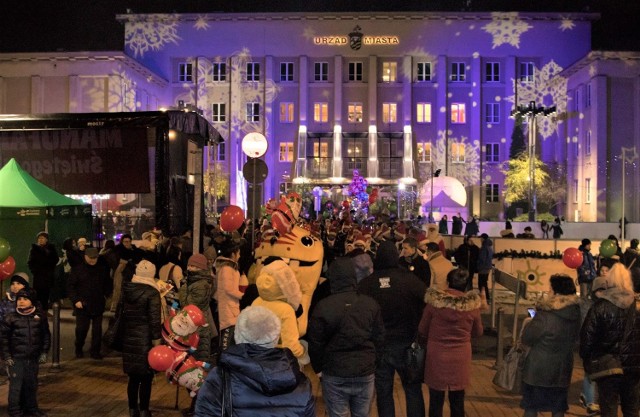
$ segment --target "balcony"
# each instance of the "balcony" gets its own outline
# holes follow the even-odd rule
[[[309,178],[318,179],[324,179],[328,178],[332,176],[332,158],[324,157],[307,157],[306,161],[307,165],[307,171]]]
[[[402,157],[378,157],[379,167],[379,177],[386,179],[392,179],[394,180],[403,177],[402,167],[403,169]]]
[[[342,172],[344,177],[351,177],[353,174],[353,170],[357,169],[360,175],[367,177],[367,158],[363,157],[347,157],[343,159],[343,167]]]

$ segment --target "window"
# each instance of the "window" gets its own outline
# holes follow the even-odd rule
[[[280,183],[279,184],[279,188],[280,194],[288,194],[289,191],[292,190],[293,184],[292,182],[282,182]]]
[[[226,149],[225,142],[222,142],[217,144],[217,148],[218,149],[214,148],[214,160],[219,161],[225,161],[226,159]]]
[[[580,156],[580,151],[579,142],[576,136],[575,149],[575,156],[578,157]]]
[[[591,106],[591,85],[589,84],[587,84],[586,88],[585,101],[585,105],[587,108]]]
[[[246,81],[259,81],[260,79],[260,63],[254,62],[250,62],[246,64]]]
[[[382,75],[382,81],[388,83],[392,82],[396,82],[397,78],[397,63],[395,62],[383,62]]]
[[[193,65],[190,63],[180,63],[179,66],[179,74],[178,78],[180,82],[192,82],[193,80]]]
[[[212,72],[212,81],[217,82],[221,82],[226,81],[226,63],[213,63]]]
[[[294,120],[294,103],[286,102],[282,102],[284,103],[280,103],[280,122],[283,123],[292,123]]]
[[[461,124],[466,123],[466,112],[464,103],[451,103],[451,123],[457,124]]]
[[[431,162],[432,160],[431,151],[432,147],[430,142],[418,142],[417,145],[417,154],[418,162]]]
[[[350,62],[349,65],[349,81],[362,81],[363,79],[362,70],[363,72],[363,63],[361,62]]]
[[[499,202],[499,184],[495,183],[491,183],[493,184],[486,184],[485,186],[486,202],[489,203],[495,203]]]
[[[578,184],[578,180],[574,180],[573,183],[573,189],[574,203],[578,203],[578,189],[579,191]]]
[[[585,143],[585,155],[590,155],[591,153],[591,130],[589,130],[586,132]]]
[[[326,102],[318,102],[314,103],[314,122],[317,122],[324,123],[328,122],[328,103]]]
[[[586,178],[585,181],[585,203],[591,203],[591,180],[590,178]]]
[[[212,106],[212,121],[215,122],[225,122],[226,120],[226,104],[224,103],[213,103]]]
[[[464,82],[465,80],[465,63],[463,62],[454,62],[451,64],[451,68],[450,81],[455,82]]]
[[[328,81],[328,71],[329,63],[327,62],[316,62],[315,65],[315,81]]]
[[[455,142],[451,144],[451,159],[453,163],[464,163],[465,161],[465,144],[463,143],[455,143]]]
[[[574,107],[575,111],[579,111],[580,109],[580,93],[579,89],[580,88],[576,89],[574,97]]]
[[[396,123],[397,121],[397,103],[383,103],[382,108],[382,122],[385,123]]]
[[[293,81],[294,62],[282,62],[280,65],[280,80],[282,81],[286,81],[290,82]]]
[[[499,147],[499,143],[487,143],[485,146],[485,161],[487,162],[491,162],[495,163],[500,161],[500,157],[499,153],[500,149]]]
[[[348,106],[348,121],[351,123],[361,123],[363,120],[363,107],[362,103],[355,102],[353,103],[349,103]]]
[[[419,62],[417,65],[417,81],[421,82],[422,81],[431,81],[432,74],[431,69],[431,62]]]
[[[432,121],[431,103],[417,103],[417,107],[416,116],[417,123],[431,123]]]
[[[246,105],[246,121],[251,122],[256,122],[260,120],[260,104],[257,102],[248,102]]]
[[[293,162],[294,156],[293,152],[294,146],[293,142],[280,142],[279,147],[279,161],[282,162]]]
[[[488,62],[485,66],[485,81],[488,82],[499,82],[500,80],[500,63],[498,62]]]
[[[534,80],[534,63],[532,62],[521,62],[520,65],[520,81],[523,82],[533,82]]]
[[[500,121],[500,103],[485,103],[485,119],[486,123],[494,124],[498,124]]]

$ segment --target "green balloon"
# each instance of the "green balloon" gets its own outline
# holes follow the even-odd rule
[[[610,258],[611,256],[615,255],[617,251],[617,246],[616,244],[613,240],[607,239],[601,242],[599,251],[600,255],[606,258]]]
[[[0,263],[4,262],[8,257],[10,253],[11,249],[9,242],[5,239],[0,237]]]

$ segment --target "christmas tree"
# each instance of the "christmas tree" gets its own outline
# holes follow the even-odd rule
[[[351,208],[356,211],[356,216],[362,214],[366,215],[367,211],[368,211],[369,197],[368,193],[366,192],[367,186],[367,181],[360,175],[358,170],[354,168],[353,173],[353,178],[348,188],[349,194],[351,197]]]

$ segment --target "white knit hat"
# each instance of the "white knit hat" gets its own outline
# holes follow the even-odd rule
[[[250,306],[241,311],[237,318],[234,335],[236,344],[245,343],[249,343],[271,348],[277,345],[280,337],[281,329],[281,323],[279,318],[270,310],[264,307],[258,306]]]
[[[156,268],[154,264],[146,260],[141,260],[137,265],[135,275],[140,277],[151,278],[155,278]]]
[[[283,299],[296,310],[297,310],[302,300],[302,293],[295,273],[287,263],[281,260],[276,260],[262,267],[256,280],[256,285],[260,295],[264,300]]]

